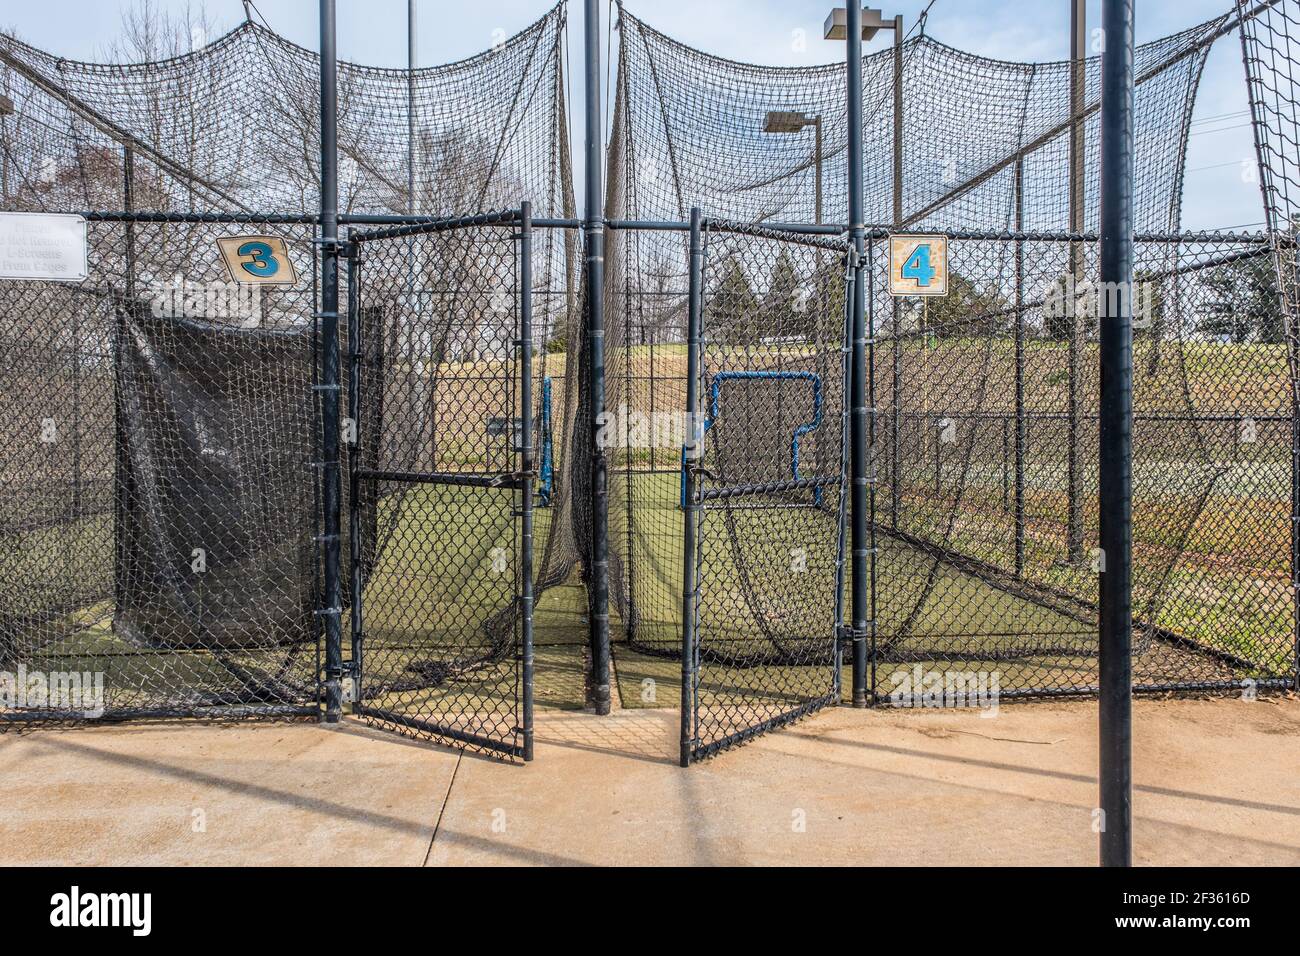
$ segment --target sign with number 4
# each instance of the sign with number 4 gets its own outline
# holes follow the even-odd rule
[[[946,295],[948,282],[947,238],[943,236],[901,235],[890,237],[890,293],[895,296]]]
[[[259,284],[293,286],[297,285],[297,276],[283,239],[275,236],[259,235],[221,237],[216,240],[224,263],[233,281],[242,284]]]

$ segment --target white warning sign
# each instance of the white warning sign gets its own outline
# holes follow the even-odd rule
[[[20,213],[0,212],[0,279],[79,281],[88,277],[86,220],[81,216],[64,214]]]

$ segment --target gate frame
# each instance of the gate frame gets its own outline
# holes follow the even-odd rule
[[[851,405],[851,383],[856,379],[851,362],[854,287],[861,286],[861,259],[849,243],[840,252],[846,259],[844,317],[840,330],[841,376],[841,444],[838,481],[831,482],[819,477],[804,481],[795,477],[788,486],[809,488],[818,496],[827,487],[838,487],[834,617],[831,632],[832,659],[831,690],[782,713],[702,746],[698,739],[698,689],[699,667],[698,615],[701,589],[699,550],[700,542],[701,496],[694,462],[702,455],[706,424],[700,405],[703,334],[703,275],[706,258],[706,230],[816,246],[844,236],[844,230],[820,225],[792,224],[759,225],[704,218],[700,208],[692,207],[688,224],[688,302],[686,403],[687,431],[682,449],[683,574],[679,766],[684,767],[839,702],[842,695],[842,663],[845,643],[863,644],[853,640],[854,629],[844,626],[845,551],[850,517],[848,494],[852,478],[852,433],[855,410]],[[681,223],[621,222],[614,228],[681,230]]]
[[[534,224],[530,202],[524,200],[517,209],[446,218],[404,216],[354,217],[353,223],[382,223],[382,227],[350,232],[341,252],[348,262],[348,333],[349,415],[357,428],[360,422],[361,362],[361,288],[364,282],[363,253],[366,243],[488,226],[515,226],[518,314],[513,343],[518,371],[520,426],[514,449],[517,470],[511,475],[467,475],[452,481],[434,471],[423,475],[359,468],[354,454],[349,461],[351,659],[341,664],[341,673],[352,677],[354,692],[352,714],[422,731],[450,745],[459,743],[531,762],[534,756],[534,653],[533,630],[534,592],[533,567],[536,460],[533,447],[532,243]],[[387,480],[417,481],[432,485],[459,484],[518,491],[521,496],[513,515],[519,522],[515,604],[519,617],[516,696],[518,721],[514,744],[380,708],[366,706],[362,701],[365,650],[360,511],[355,505],[361,480]],[[547,225],[562,227],[567,223],[547,221]],[[362,444],[359,431],[353,448]]]

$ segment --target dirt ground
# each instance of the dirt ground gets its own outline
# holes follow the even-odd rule
[[[830,710],[686,771],[676,766],[676,712],[627,709],[604,719],[583,713],[548,712],[539,716],[537,760],[514,766],[400,738],[358,725],[138,725],[0,735],[0,864],[389,864],[393,865],[546,864],[1039,864],[1092,865],[1096,858],[1096,702],[1007,704],[991,719],[972,711]],[[1138,701],[1135,706],[1135,859],[1142,864],[1300,865],[1300,699]]]

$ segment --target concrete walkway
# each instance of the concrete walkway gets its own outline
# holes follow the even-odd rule
[[[608,718],[551,712],[539,716],[537,760],[529,766],[513,766],[395,737],[351,723],[329,729],[315,725],[153,725],[0,735],[0,864],[847,864],[1092,864],[1095,860],[1095,701],[1005,705],[993,720],[968,711],[919,712],[831,710],[684,772],[675,765],[677,715],[672,711],[621,711]],[[1142,864],[1300,864],[1300,700],[1137,702],[1135,856]]]

